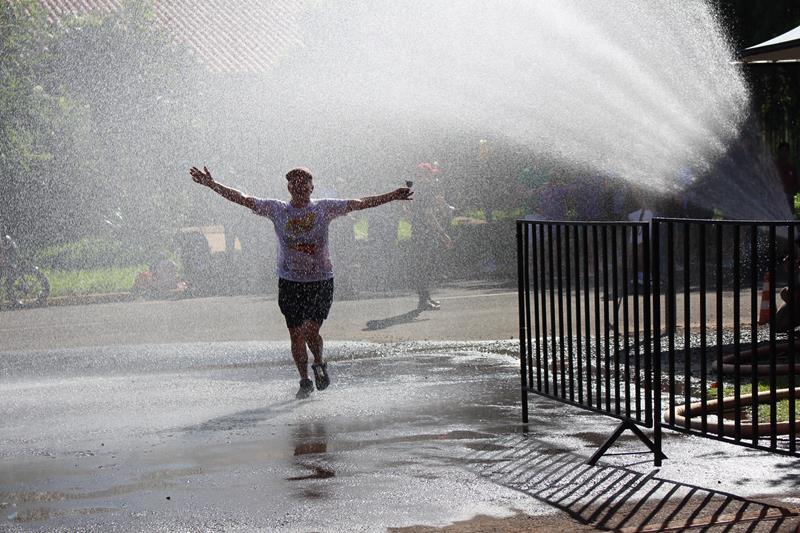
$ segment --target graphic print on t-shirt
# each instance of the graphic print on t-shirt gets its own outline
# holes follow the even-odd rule
[[[285,229],[287,234],[294,235],[299,235],[305,233],[307,233],[312,230],[316,219],[315,213],[310,212],[301,217],[289,218],[287,221]]]
[[[290,249],[309,255],[315,255],[317,248],[316,243],[306,242],[300,242],[294,241],[294,238],[301,238],[312,230],[316,221],[315,213],[310,212],[300,217],[289,218],[286,223],[285,230],[287,237],[291,237],[293,242],[288,242]]]
[[[288,201],[268,199],[256,199],[253,210],[255,214],[269,218],[273,223],[277,241],[277,274],[282,279],[301,282],[321,281],[333,278],[333,270],[328,249],[328,225],[331,220],[347,214],[348,200],[340,199],[329,199],[311,200],[308,205],[301,208],[294,208]]]

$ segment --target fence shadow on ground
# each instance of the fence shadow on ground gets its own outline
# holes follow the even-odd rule
[[[618,466],[587,465],[585,457],[524,435],[512,435],[486,443],[467,457],[471,468],[496,483],[522,492],[567,514],[577,521],[599,529],[624,532],[675,531],[689,529],[724,531],[793,531],[800,521],[797,510],[755,501],[725,492],[660,478],[658,469],[645,473]]]

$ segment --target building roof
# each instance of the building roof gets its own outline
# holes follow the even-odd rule
[[[796,62],[800,61],[800,25],[784,33],[759,44],[746,48],[740,55],[743,62],[748,63],[773,62]]]
[[[302,45],[299,20],[302,7],[302,0],[153,0],[157,23],[163,27],[175,42],[187,45],[211,72],[249,74],[258,74],[270,71],[290,50]],[[39,0],[52,22],[58,23],[70,16],[94,13],[104,15],[122,9],[125,0]]]

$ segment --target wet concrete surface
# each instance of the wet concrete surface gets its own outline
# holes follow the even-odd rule
[[[229,343],[116,348],[113,352],[118,359],[136,362],[136,369],[108,362],[112,351],[94,348],[71,354],[70,364],[62,368],[57,353],[3,353],[2,412],[0,498],[6,526],[17,529],[89,527],[99,529],[250,528],[335,531],[374,530],[413,523],[444,524],[481,512],[498,514],[517,508],[529,513],[549,513],[547,507],[464,468],[464,457],[487,441],[516,430],[518,415],[512,388],[497,385],[514,377],[514,359],[472,346],[443,354],[416,346],[392,348],[377,345],[329,346],[334,386],[303,401],[293,399],[297,384],[283,348]],[[202,362],[193,368],[181,368],[183,358]]]
[[[689,493],[707,503],[732,496],[726,516],[736,514],[736,505],[770,518],[800,506],[800,470],[797,459],[770,455],[680,435],[668,434],[664,446],[669,458],[661,470],[652,470],[652,458],[634,438],[623,438],[595,468],[584,462],[616,425],[610,419],[534,398],[528,434],[522,432],[513,341],[460,343],[411,343],[396,345],[330,343],[332,388],[301,401],[292,399],[297,386],[283,346],[258,343],[215,343],[97,348],[59,352],[13,352],[2,354],[0,472],[1,530],[159,530],[376,531],[415,524],[444,525],[480,514],[499,516],[565,514],[572,520],[602,526],[620,513],[607,514],[610,494],[621,510],[642,499],[663,503]],[[653,524],[665,519],[656,513],[647,522]],[[652,511],[654,502],[640,508]]]
[[[174,302],[134,304],[135,312],[109,305],[41,315],[46,322],[120,324],[146,307],[165,322],[157,344],[130,319],[127,331],[105,331],[114,342],[102,345],[99,332],[75,333],[62,347],[58,336],[37,340],[15,313],[0,315],[0,331],[17,337],[13,350],[3,343],[0,364],[0,530],[177,531],[376,531],[413,526],[443,526],[459,522],[457,530],[480,531],[482,526],[462,523],[479,515],[506,517],[523,531],[536,524],[546,530],[606,529],[656,531],[719,523],[720,530],[793,531],[800,500],[800,460],[665,431],[663,447],[668,458],[660,469],[654,469],[652,457],[638,440],[626,433],[594,468],[585,463],[618,424],[612,419],[532,396],[530,424],[522,427],[516,340],[488,340],[500,330],[487,323],[471,332],[472,340],[370,342],[364,316],[396,316],[408,303],[404,299],[355,317],[341,317],[325,327],[359,341],[326,343],[334,385],[302,402],[293,398],[298,384],[282,330],[255,341],[196,336],[188,343],[176,325],[192,323],[199,332],[206,317],[175,317]],[[452,307],[424,316],[427,330],[412,323],[386,325],[393,335],[450,333],[455,339],[466,324],[483,323],[481,316],[509,303],[507,293],[480,295],[450,293]],[[230,309],[222,323],[251,322],[240,306],[214,301],[213,310]]]

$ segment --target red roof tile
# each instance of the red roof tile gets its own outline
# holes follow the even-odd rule
[[[303,44],[298,23],[303,2],[295,0],[157,0],[154,4],[157,22],[179,43],[185,43],[212,72],[231,73],[263,73],[272,69],[288,51]],[[107,14],[120,9],[124,0],[38,0],[48,13],[51,21],[57,23],[71,15],[83,15],[91,13]]]

